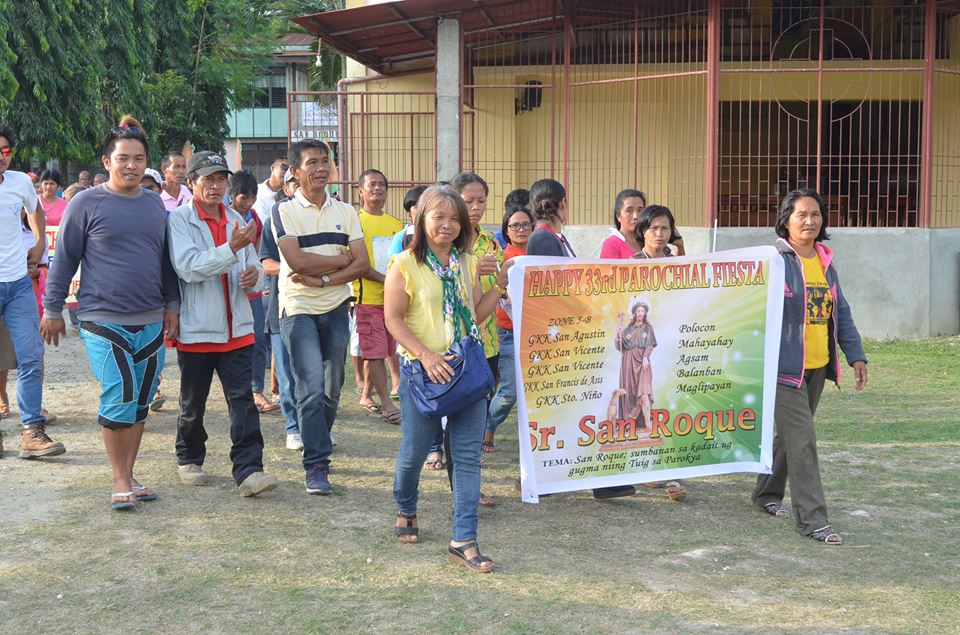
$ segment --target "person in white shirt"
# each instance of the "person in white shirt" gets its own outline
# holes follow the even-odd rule
[[[289,164],[287,160],[282,158],[276,158],[271,165],[270,177],[258,186],[257,199],[254,205],[254,209],[258,215],[262,224],[269,217],[273,208],[276,203],[277,194],[283,186],[285,179],[285,174],[288,172]]]
[[[26,174],[8,169],[16,139],[14,132],[7,126],[0,124],[0,316],[10,333],[18,364],[17,398],[22,426],[20,458],[35,458],[61,455],[66,451],[62,443],[55,442],[46,434],[44,417],[41,412],[43,373],[42,363],[43,345],[40,335],[39,313],[32,280],[27,268],[38,265],[46,252],[46,243],[44,213],[30,178]],[[27,220],[35,242],[33,247],[24,254],[21,214],[25,210],[27,215]]]

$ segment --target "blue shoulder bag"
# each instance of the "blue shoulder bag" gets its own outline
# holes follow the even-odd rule
[[[471,333],[451,345],[445,355],[453,355],[454,359],[448,362],[455,374],[447,383],[435,383],[429,377],[419,360],[415,360],[402,366],[402,372],[408,376],[410,394],[418,411],[425,417],[433,418],[446,416],[460,411],[487,396],[494,386],[494,378],[478,335],[475,311],[473,305],[473,288],[468,275],[464,275],[468,294],[468,305],[474,322],[470,329]]]

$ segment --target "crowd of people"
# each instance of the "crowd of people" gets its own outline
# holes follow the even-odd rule
[[[67,450],[46,433],[54,417],[41,408],[44,341],[55,346],[67,332],[63,312],[74,274],[83,268],[72,317],[102,389],[97,416],[112,471],[111,508],[127,511],[158,497],[158,492],[135,478],[135,463],[148,411],[164,407],[161,377],[167,348],[175,348],[180,375],[176,454],[181,483],[198,486],[207,483],[205,410],[215,373],[228,403],[233,476],[241,496],[253,497],[278,487],[278,478],[264,471],[260,415],[279,411],[285,421],[287,448],[301,452],[306,493],[330,495],[330,462],[348,352],[353,359],[360,406],[401,430],[394,485],[397,514],[394,532],[401,543],[419,542],[417,503],[422,469],[447,470],[452,494],[451,560],[478,573],[494,567],[477,543],[477,509],[496,502],[481,492],[481,459],[496,448],[496,431],[516,405],[515,349],[507,284],[513,258],[523,255],[577,257],[564,232],[571,212],[563,184],[548,178],[507,194],[499,233],[482,226],[491,191],[479,174],[464,171],[447,182],[412,188],[404,198],[406,226],[386,212],[388,176],[374,168],[359,175],[360,209],[327,193],[333,158],[324,142],[308,139],[292,144],[287,157],[275,159],[265,182],[244,170],[234,172],[217,152],[168,153],[153,171],[147,132],[129,115],[107,133],[102,146],[103,182],[91,185],[89,172],[65,190],[57,171],[42,172],[36,189],[28,175],[7,169],[17,137],[7,126],[0,127],[0,315],[10,338],[2,361],[16,370],[22,458],[56,457]],[[866,359],[827,247],[825,204],[816,191],[796,190],[784,198],[775,232],[787,269],[777,402],[773,474],[760,476],[752,499],[757,507],[778,518],[792,515],[782,502],[788,478],[798,530],[829,545],[843,540],[829,525],[817,458],[813,418],[825,380],[839,380],[839,346],[855,370],[857,390],[867,384]],[[601,258],[664,258],[685,253],[671,210],[650,203],[640,190],[626,189],[615,198],[612,233],[601,246]],[[493,378],[492,389],[444,416],[426,415],[411,396],[412,365],[438,385],[455,377],[451,349],[472,338],[478,342]],[[625,363],[619,415],[650,422],[650,358],[656,339],[646,320],[650,306],[638,306],[616,336]],[[56,250],[47,272],[45,224],[58,224]],[[596,499],[632,495],[636,489],[630,485],[594,489]],[[653,483],[675,501],[687,492],[679,482]],[[275,377],[275,401],[265,397],[266,376]],[[816,316],[808,307],[816,294]]]

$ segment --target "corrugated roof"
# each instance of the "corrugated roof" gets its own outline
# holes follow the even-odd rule
[[[522,30],[526,32],[555,29],[563,14],[562,0],[406,0],[326,12],[299,17],[294,20],[329,45],[370,68],[384,74],[418,68],[433,68],[435,61],[438,16],[448,15],[460,18],[466,43],[490,31]]]

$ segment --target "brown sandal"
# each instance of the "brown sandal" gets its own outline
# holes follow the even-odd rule
[[[495,445],[494,441],[495,437],[493,433],[489,432],[485,432],[483,440],[481,444],[481,449],[483,453],[491,453],[495,452]]]
[[[401,512],[397,514],[397,523],[395,526],[395,534],[401,544],[414,544],[419,542],[419,530],[417,524],[417,518],[416,513],[410,514]]]

